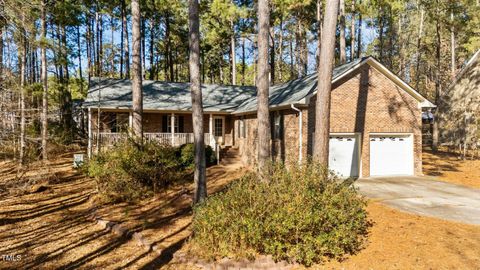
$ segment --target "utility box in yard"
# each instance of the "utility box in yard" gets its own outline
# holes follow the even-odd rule
[[[74,168],[78,168],[82,166],[84,163],[84,154],[74,154],[73,161],[73,166]]]

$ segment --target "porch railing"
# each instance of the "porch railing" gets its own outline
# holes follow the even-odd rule
[[[144,133],[144,139],[147,141],[156,141],[163,144],[167,144],[175,146],[179,146],[185,144],[194,142],[194,138],[193,133]],[[114,133],[102,132],[99,133],[101,146],[110,146],[127,139],[128,135],[125,133]],[[213,137],[208,133],[204,133],[204,143],[211,146],[215,151],[216,147],[216,142]],[[93,133],[92,139],[93,144],[96,145],[98,141],[97,137],[97,133]]]

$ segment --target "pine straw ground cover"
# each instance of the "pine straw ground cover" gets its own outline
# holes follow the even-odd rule
[[[438,180],[444,181],[476,188],[480,188],[480,156],[472,160],[470,156],[465,160],[461,159],[458,154],[451,153],[444,151],[447,149],[441,149],[436,154],[429,150],[423,152],[423,171],[425,175],[437,177]]]
[[[191,233],[189,225],[191,220],[191,212],[190,208],[192,185],[188,184],[175,186],[147,201],[137,204],[98,205],[95,198],[96,192],[94,181],[85,177],[79,172],[72,169],[72,153],[67,153],[50,162],[48,170],[39,163],[30,165],[29,172],[24,174],[24,182],[29,183],[28,177],[34,177],[38,183],[42,183],[47,189],[38,192],[30,193],[27,189],[13,188],[6,184],[14,179],[16,174],[15,165],[10,162],[1,162],[0,167],[0,185],[8,186],[0,199],[0,255],[19,255],[21,260],[13,262],[4,260],[0,257],[0,269],[50,269],[54,268],[69,269],[117,269],[121,268],[134,269],[157,269],[166,264],[172,258],[172,253],[179,249]],[[209,181],[209,192],[215,192],[244,173],[236,166],[213,166],[207,170]],[[148,252],[130,237],[120,237],[96,224],[93,215],[121,224],[131,233],[139,231],[157,250]]]
[[[79,268],[84,269],[198,269],[193,266],[179,263],[171,257],[176,251],[184,252],[183,242],[190,236],[191,211],[181,209],[190,203],[190,194],[182,196],[185,190],[191,191],[191,186],[177,187],[138,206],[123,204],[94,208],[95,185],[93,181],[85,178],[71,168],[72,152],[52,160],[49,172],[56,175],[47,190],[37,193],[18,195],[3,192],[0,198],[0,255],[19,254],[23,257],[19,262],[8,262],[0,260],[0,269],[64,268],[69,269]],[[365,248],[355,255],[348,257],[342,262],[328,262],[323,265],[314,265],[313,269],[480,269],[480,226],[467,225],[403,213],[376,202],[371,202],[368,206],[369,217],[373,222]],[[107,219],[124,222],[131,228],[142,228],[146,238],[160,247],[160,251],[146,251],[130,239],[120,238],[96,225],[90,216],[95,209],[97,214]],[[237,167],[214,166],[208,169],[210,192],[221,189],[224,185],[243,174]],[[8,162],[0,162],[0,185],[4,186],[15,174],[14,165]],[[467,167],[460,162],[456,173],[470,173]],[[446,175],[447,171],[442,167],[438,171]],[[33,171],[30,175],[36,175]]]

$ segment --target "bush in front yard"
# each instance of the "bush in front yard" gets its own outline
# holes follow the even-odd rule
[[[257,174],[252,173],[233,183],[226,191],[212,196],[194,209],[192,248],[211,258],[232,257],[245,257],[250,258],[258,254],[271,254],[275,259],[301,263],[306,265],[321,262],[324,257],[339,258],[347,254],[351,254],[360,249],[366,236],[369,222],[365,208],[366,202],[352,186],[350,182],[342,182],[319,165],[312,163],[287,168],[277,165],[273,167],[269,184],[260,182]]]
[[[134,142],[128,141],[127,142],[118,144],[113,148],[94,156],[88,163],[86,167],[88,175],[95,178],[99,192],[103,199],[114,202],[123,201],[135,201],[149,196],[161,189],[176,181],[183,179],[189,172],[180,162],[178,156],[178,149],[167,145],[163,145],[153,142],[146,142],[141,150]]]
[[[194,165],[194,159],[195,155],[194,144],[190,143],[189,144],[185,144],[181,146],[180,147],[180,159],[183,165],[187,167],[193,167]],[[211,146],[207,145],[206,144],[205,149],[206,166],[208,166],[212,165],[216,163],[216,156],[214,151]]]

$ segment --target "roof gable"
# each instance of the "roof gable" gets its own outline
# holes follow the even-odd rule
[[[312,95],[316,91],[317,85],[317,72],[309,75],[283,83],[271,86],[269,90],[269,107],[275,107],[286,106],[292,104],[306,104],[308,97]],[[346,72],[350,70],[366,58],[361,58],[349,63],[335,67],[332,72],[332,76],[334,79],[341,76]],[[256,111],[257,105],[256,94],[255,96],[246,101],[235,110],[235,113],[243,113]]]
[[[361,59],[361,60],[352,66],[347,70],[338,76],[332,78],[332,83],[334,83],[354,72],[363,65],[367,64],[374,68],[380,72],[392,81],[397,85],[403,90],[416,99],[419,103],[419,107],[426,108],[437,107],[414,89],[408,84],[392,72],[382,64],[373,57],[369,56]],[[308,101],[312,96],[316,94],[316,91],[313,91],[307,98]]]
[[[458,72],[453,81],[447,88],[451,88],[455,86],[458,82],[460,80],[461,80],[466,73],[475,63],[480,62],[480,48],[467,62],[463,68]]]

